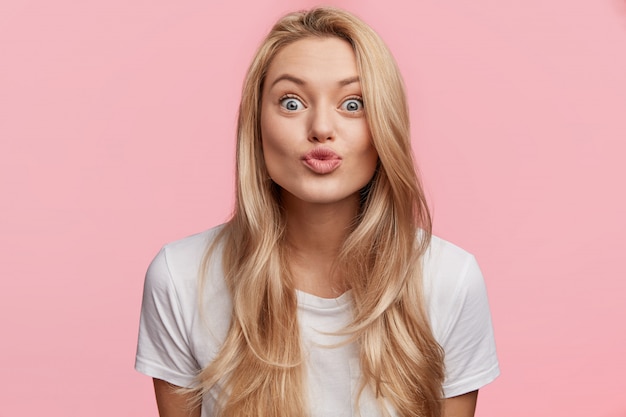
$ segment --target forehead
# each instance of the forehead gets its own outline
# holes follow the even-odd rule
[[[282,48],[271,61],[267,74],[267,80],[269,85],[277,78],[284,74],[289,74],[308,81],[340,80],[359,75],[354,50],[348,41],[335,37],[326,37],[324,38],[307,38],[296,41]]]

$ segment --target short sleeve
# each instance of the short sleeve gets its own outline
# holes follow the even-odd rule
[[[483,276],[474,257],[468,256],[464,269],[452,298],[450,313],[446,321],[444,338],[440,341],[445,352],[445,366],[446,376],[443,388],[445,397],[451,397],[467,393],[476,390],[493,381],[500,374],[490,311],[486,289]]]
[[[138,342],[135,366],[136,370],[151,377],[161,379],[178,386],[188,387],[192,386],[199,367],[191,351],[185,319],[167,261],[167,251],[164,247],[157,255],[148,268],[145,280],[141,312]]]

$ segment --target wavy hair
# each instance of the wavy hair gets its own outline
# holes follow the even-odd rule
[[[372,389],[384,413],[388,415],[384,403],[390,404],[401,416],[439,417],[442,409],[443,352],[432,333],[424,306],[421,259],[431,239],[431,221],[423,190],[414,167],[410,143],[409,116],[403,82],[391,53],[377,34],[368,26],[350,13],[334,8],[317,8],[289,14],[276,23],[257,51],[246,76],[239,110],[236,161],[236,202],[233,217],[222,230],[216,242],[220,242],[226,284],[232,296],[232,320],[225,340],[215,359],[199,375],[198,398],[211,390],[217,391],[219,417],[262,417],[307,416],[308,405],[305,400],[304,366],[297,315],[297,299],[289,271],[284,240],[286,225],[277,187],[269,178],[263,158],[260,123],[261,96],[268,67],[278,52],[287,45],[305,38],[336,37],[349,41],[355,53],[369,128],[379,161],[374,177],[362,191],[361,208],[339,254],[339,266],[352,293],[353,321],[344,331],[359,348],[363,377],[359,397],[367,386]],[[208,268],[215,244],[208,249],[203,262],[203,272]]]

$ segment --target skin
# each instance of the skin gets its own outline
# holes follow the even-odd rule
[[[370,181],[375,171],[378,157],[372,142],[361,98],[361,88],[354,54],[348,42],[335,38],[300,40],[289,45],[278,53],[269,67],[262,97],[261,127],[264,158],[270,177],[282,188],[282,199],[287,215],[287,242],[291,246],[292,260],[291,268],[297,288],[321,297],[333,298],[345,291],[341,284],[341,277],[331,275],[330,270],[344,236],[358,209],[358,191]],[[318,174],[302,163],[302,156],[311,150],[320,147],[330,149],[342,158],[341,165],[331,173]]]
[[[346,290],[342,284],[342,277],[332,274],[332,266],[344,237],[359,208],[359,190],[369,182],[375,172],[378,156],[373,146],[361,99],[361,89],[354,52],[346,41],[337,38],[311,39],[296,41],[282,49],[274,58],[268,69],[261,102],[261,129],[264,158],[270,177],[281,187],[282,199],[287,217],[287,239],[291,252],[290,268],[298,289],[324,298],[335,298]],[[186,397],[175,392],[171,384],[155,379],[155,390],[160,417],[200,417],[200,409],[189,411]],[[332,172],[323,174],[317,173],[302,162],[302,156],[315,147],[327,147],[342,158],[341,165]],[[443,417],[474,417],[478,390],[445,400]]]
[[[154,378],[153,380],[155,393],[159,415],[161,417],[201,417],[201,409],[198,407],[190,411],[188,404],[192,396],[179,394],[175,391],[178,387],[159,379]]]

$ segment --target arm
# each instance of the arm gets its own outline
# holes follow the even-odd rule
[[[478,394],[478,390],[476,390],[465,394],[445,399],[444,404],[442,417],[474,417]]]
[[[178,278],[172,276],[167,259],[167,247],[164,247],[153,260],[146,274],[143,297],[135,368],[140,372],[152,377],[160,417],[200,417],[200,409],[192,409],[189,405],[193,395],[181,395],[178,387],[189,387],[193,385],[194,377],[200,368],[189,343],[188,327],[186,323],[190,320],[184,315],[184,309],[180,306],[190,301],[186,299],[181,302],[179,295],[185,293],[176,288],[176,282],[185,281],[186,277]]]
[[[153,378],[155,393],[159,414],[160,417],[201,417],[201,407],[197,406],[190,409],[192,395],[176,393],[178,387],[160,379]]]

